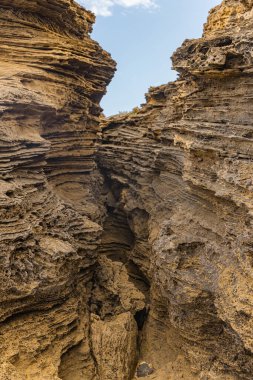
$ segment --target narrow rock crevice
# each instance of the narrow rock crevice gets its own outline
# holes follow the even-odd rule
[[[131,228],[131,224],[126,213],[120,205],[120,199],[123,189],[117,181],[110,181],[104,173],[104,190],[102,191],[105,204],[106,214],[103,224],[103,230],[99,247],[97,264],[94,274],[90,305],[90,310],[92,314],[92,328],[93,334],[91,341],[98,368],[98,373],[103,373],[102,377],[107,378],[111,376],[128,380],[132,380],[134,375],[140,353],[141,335],[148,315],[149,303],[149,281],[138,265],[134,261],[132,254],[137,244],[134,232]],[[128,369],[123,369],[121,365],[126,365],[124,355],[128,361]],[[110,331],[115,328],[115,337],[109,337]],[[104,353],[108,351],[108,356]]]

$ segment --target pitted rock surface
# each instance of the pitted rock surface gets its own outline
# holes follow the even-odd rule
[[[2,380],[36,379],[46,380],[76,378],[94,378],[96,370],[91,352],[89,307],[90,289],[97,248],[101,234],[104,209],[97,197],[103,180],[96,167],[95,159],[97,135],[99,131],[100,100],[116,68],[112,58],[89,37],[95,17],[71,0],[9,1],[2,0],[0,4],[0,23],[1,27],[0,46],[0,87],[1,91],[0,152],[0,317],[1,324],[0,345],[0,376]],[[71,369],[70,361],[76,369]]]
[[[225,0],[211,11],[202,38],[195,40],[186,40],[173,56],[173,66],[179,73],[178,81],[150,89],[141,108],[106,119],[101,114],[99,103],[115,71],[115,64],[110,55],[90,38],[94,16],[71,0],[0,0],[0,99],[0,361],[0,380],[130,380],[142,377],[152,380],[252,380],[253,366],[253,232],[253,126],[253,0]]]
[[[113,191],[117,193],[117,208],[124,211],[135,239],[128,256],[145,275],[150,285],[147,298],[150,310],[142,335],[139,360],[153,364],[157,371],[151,375],[151,379],[252,379],[253,367],[253,316],[252,219],[253,199],[252,195],[253,145],[252,133],[253,55],[253,2],[226,0],[211,12],[202,37],[197,40],[186,40],[173,56],[173,66],[181,74],[176,82],[150,89],[146,104],[130,113],[111,117],[103,123],[103,138],[99,153],[100,164]]]

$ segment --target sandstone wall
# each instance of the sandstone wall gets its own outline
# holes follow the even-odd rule
[[[90,37],[94,16],[70,0],[0,0],[0,151],[0,380],[129,380],[140,377],[156,380],[198,379],[203,380],[252,380],[253,366],[253,272],[252,199],[253,152],[252,109],[253,79],[253,0],[225,0],[211,12],[202,39],[186,41],[173,55],[173,66],[180,73],[177,81],[149,90],[146,104],[130,113],[118,115],[106,120],[102,118],[99,103],[115,70],[115,62]]]
[[[0,0],[0,91],[1,95],[0,150],[0,317],[1,324],[0,343],[0,378],[4,380],[35,379],[44,380],[94,378],[95,368],[90,347],[90,318],[88,310],[96,251],[101,231],[101,222],[104,212],[97,199],[102,181],[94,160],[100,112],[99,102],[114,72],[115,65],[110,56],[99,47],[89,36],[95,17],[70,0],[28,0]]]
[[[118,255],[116,260],[133,263],[141,273],[140,279],[149,286],[146,292],[146,321],[141,334],[139,360],[148,363],[154,370],[151,379],[252,379],[253,367],[253,324],[252,215],[253,199],[252,195],[253,151],[252,127],[253,105],[252,101],[253,87],[253,1],[226,0],[211,12],[202,37],[198,40],[186,40],[173,56],[173,66],[180,74],[177,81],[157,88],[151,88],[145,105],[129,114],[115,116],[103,123],[103,139],[99,153],[100,165],[116,201],[111,207],[109,219],[117,213],[124,214],[134,238],[128,250]],[[107,256],[112,257],[115,247],[108,247]],[[118,220],[118,232],[122,228]]]

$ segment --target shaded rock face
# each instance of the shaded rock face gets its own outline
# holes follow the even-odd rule
[[[186,40],[173,56],[174,68],[181,74],[176,82],[150,89],[146,104],[134,112],[102,120],[99,103],[115,70],[115,62],[89,37],[95,17],[70,0],[0,0],[0,86],[1,90],[0,157],[0,380],[126,380],[145,378],[158,380],[197,379],[252,380],[253,367],[252,228],[252,135],[252,53],[253,1],[226,0],[211,12],[201,40]]]
[[[252,146],[252,90],[253,2],[227,0],[211,11],[202,39],[196,40],[186,40],[173,56],[173,66],[180,74],[178,81],[156,88],[152,88],[147,96],[147,103],[138,110],[128,114],[115,116],[104,122],[102,143],[99,152],[99,163],[116,198],[114,213],[125,213],[134,238],[131,246],[125,254],[130,261],[136,265],[148,284],[145,307],[149,312],[141,334],[139,361],[150,364],[155,371],[147,377],[154,379],[252,379],[253,367],[253,327],[252,210]]]

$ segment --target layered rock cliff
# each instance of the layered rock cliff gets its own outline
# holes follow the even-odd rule
[[[146,293],[146,321],[141,333],[139,360],[148,363],[154,370],[151,379],[253,379],[253,328],[252,211],[252,177],[253,141],[252,137],[253,25],[253,2],[228,0],[211,11],[202,39],[186,41],[173,55],[173,64],[179,75],[178,81],[156,88],[152,88],[147,96],[147,103],[131,113],[110,118],[103,124],[103,138],[99,153],[99,162],[115,200],[108,218],[108,224],[113,219],[120,235],[123,224],[117,214],[124,215],[134,238],[127,252],[121,253],[121,244],[113,238],[107,252],[108,257],[115,257],[115,244],[119,245],[116,256],[118,261],[133,263],[141,273],[140,278],[150,286]]]
[[[253,133],[252,129],[253,59],[253,0],[227,0],[211,11],[202,39],[185,41],[173,56],[173,65],[180,75],[176,82],[150,89],[146,104],[130,113],[102,120],[99,103],[115,71],[115,62],[90,37],[94,16],[70,0],[0,0],[0,83],[1,93],[0,150],[0,237],[1,241],[0,260],[0,380],[129,380],[140,377],[157,380],[196,379],[252,380],[253,366],[253,306],[252,215]]]
[[[69,379],[94,378],[95,368],[90,342],[90,325],[89,302],[92,285],[93,267],[96,261],[96,251],[101,231],[101,222],[104,211],[98,200],[99,190],[103,181],[96,168],[95,160],[96,144],[100,111],[99,102],[114,72],[115,65],[110,56],[99,47],[89,36],[95,17],[70,0],[11,0],[0,0],[0,86],[1,94],[0,151],[0,204],[0,318],[1,322],[0,349],[0,378],[4,380],[35,379]]]

